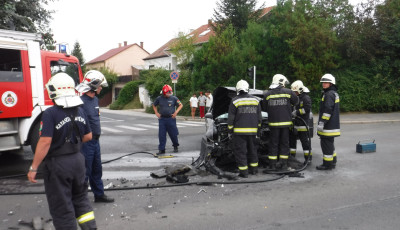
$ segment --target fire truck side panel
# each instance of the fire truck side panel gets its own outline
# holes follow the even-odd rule
[[[44,85],[43,80],[42,73],[41,56],[41,52],[39,47],[39,43],[35,41],[28,41],[27,43],[29,52],[28,52],[30,67],[31,74],[32,94],[32,100],[33,106],[40,105],[44,105],[44,93],[45,95],[44,89],[42,86]]]
[[[31,116],[32,109],[30,71],[28,59],[28,52],[25,50],[21,50],[1,49],[0,51],[3,57],[1,58],[2,66],[0,69],[0,79],[1,85],[0,94],[1,98],[0,109],[0,118],[29,117]]]

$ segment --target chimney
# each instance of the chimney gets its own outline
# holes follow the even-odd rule
[[[127,41],[124,41],[124,46],[127,46]]]
[[[121,47],[121,43],[118,43],[118,47],[120,48]]]
[[[143,50],[143,42],[140,42],[140,46]]]

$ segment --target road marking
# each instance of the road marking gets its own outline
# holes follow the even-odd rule
[[[143,131],[148,129],[134,127],[130,126],[115,126],[121,128],[128,129],[136,131]]]
[[[134,124],[141,127],[142,127],[154,129],[158,129],[158,123],[157,126],[152,125],[140,124]]]
[[[123,132],[123,131],[111,128],[105,127],[101,127],[102,130],[105,130],[111,132],[118,133]]]
[[[178,128],[182,128],[187,127],[182,125],[177,125]],[[150,123],[158,126],[160,124],[158,123]]]
[[[185,123],[177,123],[178,125],[182,125],[187,126],[185,125],[190,126],[196,126],[197,127],[204,126],[204,124],[195,124],[189,123],[183,122]]]
[[[184,121],[184,123],[189,123],[198,125],[202,124],[200,125],[204,125],[205,122],[203,121],[197,121],[199,122],[193,121]]]

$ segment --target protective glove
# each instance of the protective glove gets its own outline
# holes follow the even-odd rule
[[[297,111],[295,109],[292,113],[292,118],[298,117],[297,116]]]
[[[323,122],[319,122],[317,127],[317,131],[323,131],[324,125],[324,123]]]

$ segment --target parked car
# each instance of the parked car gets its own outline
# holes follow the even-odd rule
[[[213,93],[213,104],[212,106],[205,116],[206,132],[202,138],[200,156],[193,164],[196,168],[203,166],[210,172],[222,177],[233,177],[236,175],[231,173],[236,169],[235,159],[232,148],[232,140],[229,135],[227,122],[229,106],[233,97],[237,95],[235,87],[217,87]],[[260,134],[257,139],[259,144],[258,149],[259,162],[260,166],[266,166],[268,163],[268,148],[270,139],[269,136],[270,132],[268,124],[268,113],[262,111],[262,121]],[[262,90],[250,89],[249,94],[257,97],[261,101],[263,97],[264,93]],[[313,132],[313,125],[312,112],[310,115],[311,119],[309,124],[311,137]]]

